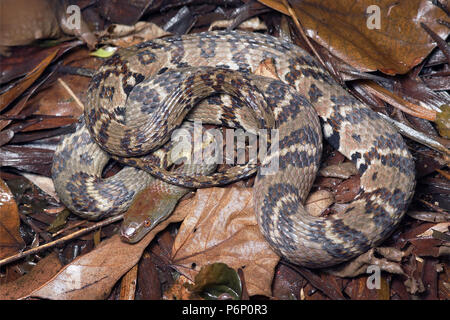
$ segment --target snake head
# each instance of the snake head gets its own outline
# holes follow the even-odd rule
[[[146,190],[148,189],[142,191],[137,195],[129,209],[124,215],[124,219],[120,228],[120,235],[122,240],[129,243],[135,243],[139,241],[162,221],[166,219],[171,214],[175,207],[180,196],[174,196],[173,194],[159,190]]]

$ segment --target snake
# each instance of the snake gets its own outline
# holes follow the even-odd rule
[[[416,186],[414,160],[400,134],[376,113],[341,86],[322,66],[317,59],[295,44],[269,35],[242,31],[212,31],[145,41],[129,48],[120,49],[99,68],[89,84],[83,119],[74,133],[66,136],[56,150],[52,170],[55,188],[63,203],[76,213],[87,218],[94,219],[126,211],[135,195],[148,183],[139,182],[151,176],[187,188],[199,188],[226,184],[256,172],[253,190],[254,211],[261,233],[275,252],[292,263],[312,268],[329,267],[349,260],[380,244],[395,230],[407,209]],[[276,128],[276,148],[270,149],[257,166],[251,165],[234,166],[227,171],[198,176],[168,171],[152,153],[170,140],[170,136],[185,119],[200,119],[204,122],[256,132],[264,128]],[[320,165],[322,138],[355,164],[360,175],[360,191],[343,211],[327,216],[311,216],[305,209],[304,204]],[[115,175],[114,183],[106,186],[101,175],[102,168],[110,157],[119,161],[126,167]],[[276,72],[276,78],[260,76],[254,74],[263,61],[270,61]],[[84,170],[87,165],[95,167],[96,176]],[[279,164],[277,170],[265,172],[275,161]],[[104,155],[102,161],[98,160],[100,153]]]

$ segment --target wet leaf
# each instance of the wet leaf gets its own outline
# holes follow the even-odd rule
[[[368,0],[357,1],[353,0],[339,0],[311,1],[291,0],[290,4],[308,36],[327,49],[333,54],[361,71],[371,71],[378,70],[391,75],[405,73],[418,64],[436,47],[436,44],[419,23],[424,23],[444,40],[450,31],[447,27],[438,23],[438,19],[449,21],[444,12],[429,0],[411,1],[382,0],[378,1]],[[285,14],[289,13],[282,1],[266,0],[258,0],[268,6]],[[372,10],[379,10],[379,20],[377,11]]]
[[[0,178],[0,259],[10,256],[20,251],[25,245],[20,235],[19,230],[20,222],[17,205],[10,190],[4,181]]]
[[[187,215],[180,228],[172,250],[172,256],[171,260],[174,267],[182,274],[193,280],[202,266],[217,262],[225,263],[230,267],[235,269],[242,268],[244,273],[249,295],[254,295],[258,294],[271,296],[271,286],[274,270],[279,258],[271,249],[260,232],[255,216],[252,203],[252,189],[231,187],[232,188],[213,188],[197,190],[195,197],[189,200],[189,206],[178,207],[175,211],[186,210]]]
[[[242,292],[242,285],[238,274],[234,269],[230,268],[224,263],[215,263],[203,266],[199,272],[195,277],[194,284],[187,284],[187,288],[192,292],[208,300],[215,300],[219,299],[221,295],[227,294],[235,300],[240,299]]]

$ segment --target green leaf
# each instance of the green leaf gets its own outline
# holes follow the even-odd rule
[[[99,48],[99,49],[90,53],[90,55],[102,58],[107,58],[111,56],[116,52],[117,48],[108,46],[108,47]]]
[[[230,297],[235,300],[240,299],[242,292],[242,285],[238,273],[233,269],[222,263],[214,263],[202,267],[200,271],[195,278],[194,285],[186,284],[187,288],[194,294],[208,300],[218,300],[222,294]]]

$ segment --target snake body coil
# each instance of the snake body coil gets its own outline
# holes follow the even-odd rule
[[[88,91],[88,103],[85,112],[86,127],[83,122],[74,134],[65,138],[57,150],[52,171],[56,189],[63,202],[74,211],[87,217],[95,218],[125,210],[138,189],[140,170],[126,167],[106,189],[101,179],[85,172],[85,167],[102,168],[107,160],[98,161],[98,154],[106,155],[105,150],[124,163],[141,168],[170,182],[181,183],[194,188],[220,184],[221,180],[213,177],[184,177],[176,174],[168,175],[143,162],[138,156],[146,154],[165,143],[193,106],[200,102],[190,116],[212,123],[251,130],[272,126],[279,130],[279,150],[268,155],[262,162],[262,168],[267,167],[275,157],[279,162],[279,170],[271,175],[263,175],[260,167],[254,186],[254,199],[255,211],[262,233],[274,249],[290,261],[310,267],[326,267],[348,260],[378,244],[392,232],[404,214],[412,196],[414,185],[414,162],[400,135],[374,112],[348,93],[323,70],[316,60],[299,47],[270,36],[243,32],[209,32],[144,42],[132,48],[121,50],[104,64],[93,78]],[[317,113],[322,121],[324,137],[339,151],[355,163],[361,175],[360,192],[343,213],[327,217],[313,217],[304,210],[303,205],[318,169],[321,151],[321,132]],[[280,81],[252,75],[261,62],[269,58],[273,60]],[[225,106],[219,107],[216,98],[205,98],[215,93],[225,93],[233,96]],[[147,158],[158,164],[150,153]]]

